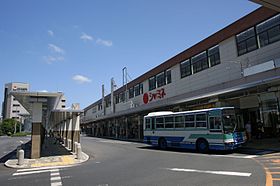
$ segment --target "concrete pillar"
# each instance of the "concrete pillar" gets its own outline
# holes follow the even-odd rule
[[[80,115],[74,114],[72,116],[73,120],[72,118],[72,140],[73,138],[72,147],[72,151],[74,148],[74,144],[75,142],[80,143]]]
[[[66,146],[70,149],[73,150],[72,143],[73,138],[72,140],[73,137],[72,132],[72,118],[68,118],[67,121],[67,130],[66,128],[67,132],[67,140],[69,140],[69,146]]]
[[[31,138],[32,142],[31,153],[31,158],[33,159],[40,158],[41,144],[41,131],[42,113],[42,103],[33,103],[32,106],[33,110],[32,111],[32,134]]]
[[[66,121],[67,120],[63,121],[63,134],[64,146],[68,147],[67,146],[67,132],[66,134],[67,128],[67,122]]]

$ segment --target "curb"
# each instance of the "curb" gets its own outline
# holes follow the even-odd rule
[[[75,154],[71,155],[70,156],[74,156],[73,157],[74,162],[72,163],[73,162],[66,164],[68,163],[63,163],[62,161],[58,162],[49,162],[49,166],[48,163],[42,164],[42,166],[38,166],[32,167],[32,161],[34,162],[37,160],[35,159],[24,159],[24,164],[20,166],[21,165],[17,165],[17,159],[13,159],[7,160],[4,164],[6,167],[16,169],[21,169],[25,168],[26,169],[46,167],[59,167],[64,166],[62,167],[73,166],[78,165],[83,163],[89,160],[89,156],[86,153],[82,152],[82,158],[81,160],[77,160]],[[69,156],[69,154],[68,156],[57,156],[57,158],[61,158]],[[44,157],[46,159],[51,157]],[[53,156],[52,158],[54,158]],[[58,165],[55,165],[56,164]]]

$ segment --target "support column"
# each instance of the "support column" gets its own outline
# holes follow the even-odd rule
[[[40,158],[41,148],[41,135],[42,111],[42,103],[33,103],[32,106],[33,109],[32,114],[32,134],[31,138],[32,142],[31,151],[31,159],[33,159]]]
[[[81,143],[80,142],[80,115],[73,114],[72,117],[73,117],[72,126],[73,124],[72,128],[73,126],[72,130],[73,128],[72,135],[73,136],[72,139],[73,139],[72,142],[72,149],[74,149],[74,146],[75,142]]]
[[[72,137],[73,139],[72,132],[72,118],[68,118],[70,119],[67,119],[67,141],[69,141],[69,146],[66,146],[70,149],[73,150],[72,146],[73,142]]]

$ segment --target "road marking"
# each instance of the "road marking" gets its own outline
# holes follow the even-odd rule
[[[50,170],[36,170],[38,171],[34,171],[22,172],[18,172],[11,174],[14,176],[25,175],[36,174],[48,172],[52,171]]]
[[[62,182],[53,182],[55,183],[51,183],[51,186],[62,186]]]
[[[174,168],[167,168],[167,169],[172,171],[187,172],[194,172],[201,173],[214,174],[221,175],[236,176],[240,176],[247,177],[251,176],[251,173],[242,172],[238,172],[224,171],[212,171],[202,170],[190,169]]]
[[[59,176],[55,176],[57,177],[51,177],[50,180],[53,181],[61,180],[61,177]]]
[[[52,176],[56,176],[60,175],[59,172],[51,172],[50,176],[51,175]]]
[[[25,169],[18,169],[17,172],[33,171],[38,170],[48,170],[53,169],[66,168],[71,167],[74,165],[70,165],[66,166],[58,166],[44,167],[33,168]]]

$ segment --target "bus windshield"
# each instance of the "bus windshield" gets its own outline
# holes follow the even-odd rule
[[[234,110],[223,110],[222,121],[223,119],[223,129],[225,133],[234,132],[236,128],[237,123],[235,115]]]

